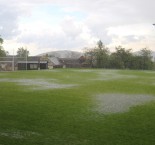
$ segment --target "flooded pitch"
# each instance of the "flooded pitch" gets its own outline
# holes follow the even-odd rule
[[[155,97],[154,96],[146,95],[136,95],[120,94],[100,94],[95,97],[96,99],[96,101],[95,101],[97,105],[96,106],[95,111],[97,111],[97,112],[105,114],[114,113],[126,112],[129,111],[130,108],[138,105],[142,105],[151,101],[155,101]]]
[[[16,85],[21,85],[30,87],[30,89],[35,90],[40,90],[51,89],[55,89],[70,88],[78,85],[72,84],[64,84],[58,83],[56,79],[14,79],[2,78],[4,79],[0,79],[0,82],[12,82],[18,84]]]

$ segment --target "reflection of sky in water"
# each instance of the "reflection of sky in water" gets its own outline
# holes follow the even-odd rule
[[[47,80],[43,79],[10,79],[2,78],[4,79],[0,79],[0,82],[10,82],[17,83],[19,85],[23,85],[30,86],[32,90],[33,88],[34,90],[37,89],[41,90],[46,89],[55,89],[68,88],[76,86],[75,84],[62,84],[58,83],[56,79],[51,79]]]
[[[98,106],[94,109],[98,112],[105,114],[112,113],[116,113],[129,111],[130,107],[136,106],[137,105],[141,105],[151,101],[155,101],[155,97],[154,96],[144,95],[135,95],[119,94],[100,94],[95,97],[97,105]]]

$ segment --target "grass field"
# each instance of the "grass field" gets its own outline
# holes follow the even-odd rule
[[[132,71],[126,70],[78,69],[55,69],[48,71],[29,71],[7,72],[0,72],[0,145],[154,145],[155,143],[155,71]]]

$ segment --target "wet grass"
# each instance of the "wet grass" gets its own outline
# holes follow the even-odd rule
[[[94,96],[98,94],[122,94],[139,95],[139,94],[155,96],[155,72],[151,71],[105,70],[90,69],[86,70],[78,69],[57,69],[49,71],[30,71],[8,72],[1,72],[0,75],[0,145],[116,145],[154,145],[155,141],[155,102],[152,101],[142,105],[131,107],[128,112],[124,112],[109,114],[102,113],[93,111],[94,106],[95,108]],[[13,81],[4,81],[4,79],[17,80],[24,80],[31,79],[40,85],[39,80],[49,80],[54,79],[57,84],[65,84],[67,85],[74,84],[74,87],[66,88],[54,88],[37,90],[31,89],[33,84],[25,85],[19,84]],[[46,83],[42,84],[46,86]]]

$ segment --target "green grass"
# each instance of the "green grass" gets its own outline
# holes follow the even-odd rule
[[[127,112],[111,114],[106,114],[93,111],[95,104],[93,97],[97,94],[107,93],[136,94],[143,94],[155,96],[155,72],[151,71],[108,70],[92,69],[84,70],[80,69],[56,69],[49,71],[29,71],[7,72],[0,72],[0,80],[6,78],[11,80],[22,79],[33,79],[37,82],[38,79],[43,79],[48,80],[53,79],[60,84],[72,84],[76,85],[76,87],[56,89],[42,89],[34,90],[30,84],[29,86],[21,85],[12,81],[0,81],[0,145],[155,145],[155,101],[141,105],[133,107]]]

